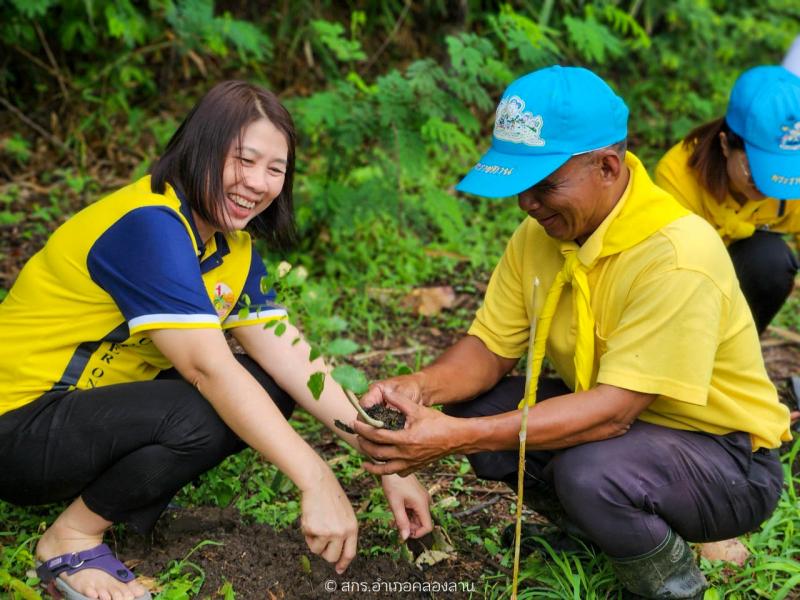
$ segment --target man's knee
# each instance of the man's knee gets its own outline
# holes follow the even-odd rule
[[[569,514],[590,506],[597,507],[610,503],[617,503],[637,486],[634,475],[627,466],[626,451],[624,445],[607,440],[577,446],[558,452],[552,462],[553,482],[559,498]]]

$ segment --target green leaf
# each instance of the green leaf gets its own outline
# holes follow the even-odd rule
[[[324,389],[325,379],[325,372],[314,372],[309,378],[307,384],[308,389],[311,391],[312,395],[315,400],[319,400],[320,396]]]
[[[7,154],[19,162],[24,163],[30,159],[31,153],[30,146],[26,139],[21,136],[17,133],[14,133],[11,137],[7,138],[4,142],[0,143],[0,148]]]
[[[285,321],[280,321],[275,327],[275,332],[274,330],[275,335],[279,337],[281,336],[286,332],[287,328]]]
[[[314,346],[312,346],[310,350],[309,357],[309,362],[313,362],[322,355],[321,352],[318,347]]]
[[[242,307],[238,312],[238,318],[242,320],[244,320],[249,316],[250,312],[248,307]]]
[[[366,55],[363,51],[360,43],[356,40],[348,40],[344,38],[344,27],[339,23],[320,20],[312,20],[311,26],[315,34],[315,40],[325,46],[333,53],[337,60],[344,62],[349,62],[367,59]]]
[[[571,41],[585,60],[602,64],[606,62],[607,57],[612,58],[621,56],[624,52],[624,45],[607,27],[596,20],[592,11],[587,11],[587,17],[583,19],[576,18],[569,16],[564,17],[563,21]]]
[[[346,320],[338,316],[332,316],[323,320],[320,324],[325,331],[335,332],[339,332],[344,331],[348,328],[348,324]]]
[[[352,354],[354,352],[359,348],[358,344],[352,340],[344,338],[337,338],[329,343],[326,347],[326,353],[332,356],[339,356]]]
[[[309,558],[305,555],[300,555],[300,561],[301,569],[306,575],[310,575],[312,571],[310,562]]]
[[[260,290],[262,294],[268,294],[271,290],[273,286],[273,278],[268,275],[266,276],[262,276],[259,283]]]
[[[224,583],[217,592],[217,595],[222,596],[224,600],[235,600],[236,595],[233,586],[230,581],[225,581]]]
[[[43,16],[52,5],[56,4],[56,0],[13,0],[11,2],[18,11],[28,18],[34,18]]]
[[[335,368],[331,374],[334,380],[343,387],[359,395],[365,393],[368,389],[369,385],[366,377],[363,372],[349,365],[342,365]]]

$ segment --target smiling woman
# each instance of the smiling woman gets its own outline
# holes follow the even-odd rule
[[[295,157],[295,131],[291,117],[275,96],[266,90],[238,81],[222,82],[211,90],[189,114],[168,144],[164,153],[151,169],[153,190],[162,194],[170,181],[185,194],[198,218],[209,231],[245,229],[268,239],[274,245],[281,246],[291,241],[294,234],[292,193]],[[222,174],[210,178],[209,173]]]
[[[219,83],[190,111],[147,176],[94,203],[65,222],[25,266],[0,309],[0,499],[23,505],[73,500],[44,533],[36,548],[39,578],[72,600],[89,598],[142,599],[151,597],[101,540],[113,523],[126,523],[138,531],[148,532],[175,493],[194,478],[249,444],[295,482],[302,495],[302,526],[309,548],[343,572],[356,554],[357,523],[352,507],[329,467],[287,423],[296,402],[352,445],[355,437],[334,428],[334,421],[351,422],[357,416],[341,388],[329,377],[317,401],[305,385],[312,373],[328,371],[321,359],[309,362],[310,347],[291,324],[280,337],[264,324],[287,316],[272,290],[262,290],[265,266],[248,233],[262,234],[273,247],[289,242],[294,234],[292,191],[295,157],[295,134],[291,117],[272,92],[244,82]],[[425,535],[431,528],[428,493],[412,478],[384,477],[382,483],[402,538]],[[222,331],[228,330],[248,354],[233,356]]]

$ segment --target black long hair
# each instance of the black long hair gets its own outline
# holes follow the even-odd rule
[[[247,227],[248,232],[265,239],[271,247],[285,247],[295,240],[295,227],[292,190],[295,167],[296,133],[291,115],[272,92],[248,82],[232,80],[219,83],[206,93],[192,109],[169,141],[164,152],[150,168],[152,192],[163,194],[168,183],[178,190],[198,216],[217,229],[225,231],[224,211],[220,210],[224,202],[222,175],[229,148],[237,137],[240,144],[243,131],[252,122],[265,118],[283,133],[287,141],[288,153],[283,188],[267,209],[251,220]]]

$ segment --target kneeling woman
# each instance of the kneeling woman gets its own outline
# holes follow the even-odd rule
[[[782,238],[782,234],[792,234],[800,241],[800,176],[800,78],[780,66],[763,66],[748,70],[739,77],[731,93],[726,115],[693,130],[661,159],[655,173],[656,183],[669,192],[683,205],[704,218],[717,230],[727,247],[759,333],[763,332],[791,293],[798,268],[798,258]]]
[[[292,188],[295,157],[295,134],[291,117],[273,94],[255,85],[232,81],[216,85],[188,115],[146,177],[87,207],[61,226],[21,272],[0,309],[0,498],[24,506],[75,499],[41,537],[36,550],[41,578],[50,580],[70,598],[150,598],[148,594],[102,542],[103,534],[113,523],[125,523],[142,532],[150,530],[174,494],[190,481],[247,445],[261,453],[296,484],[302,495],[302,529],[310,549],[343,571],[356,554],[357,522],[350,503],[328,466],[287,422],[295,401],[351,444],[355,440],[332,425],[335,418],[350,423],[356,417],[342,390],[329,377],[321,398],[316,402],[305,385],[313,371],[326,370],[321,360],[309,363],[309,347],[292,326],[280,337],[263,324],[286,315],[271,293],[260,288],[265,269],[245,230],[263,233],[272,244],[287,240],[293,231]],[[402,536],[420,536],[431,529],[427,493],[414,478],[383,477],[383,486]],[[248,354],[235,357],[222,332],[228,329]]]

